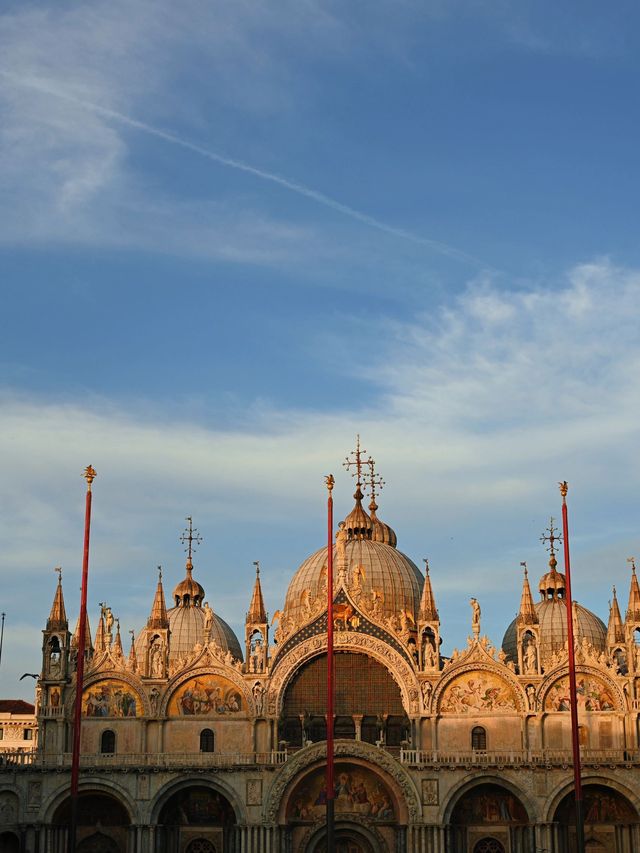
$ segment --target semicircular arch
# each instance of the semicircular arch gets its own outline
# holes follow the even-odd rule
[[[163,808],[174,795],[194,787],[208,788],[226,798],[234,812],[237,824],[247,823],[248,817],[243,804],[235,790],[218,776],[213,780],[196,774],[182,775],[180,779],[167,782],[163,787],[158,790],[152,801],[149,802],[146,818],[148,822],[155,825],[158,821]]]
[[[537,814],[535,805],[526,792],[514,784],[508,779],[502,776],[492,774],[488,774],[484,771],[479,770],[471,774],[466,774],[464,779],[450,790],[446,799],[442,804],[439,818],[441,823],[449,824],[455,809],[463,797],[482,785],[493,785],[503,788],[519,800],[526,812],[530,823],[535,823]]]
[[[382,835],[375,826],[367,823],[357,816],[349,816],[348,820],[337,819],[335,823],[335,833],[339,836],[341,829],[348,829],[350,836],[355,828],[360,841],[366,841],[370,849],[376,851],[388,851],[388,847]],[[326,847],[326,821],[319,821],[307,830],[302,839],[300,848],[313,853],[321,853]]]
[[[482,661],[472,661],[457,667],[443,676],[437,685],[433,695],[432,706],[440,712],[443,698],[449,687],[454,686],[457,680],[471,674],[481,674],[486,681],[494,680],[508,686],[512,693],[514,704],[513,709],[506,709],[514,712],[524,712],[527,707],[526,697],[522,686],[511,674],[507,668]],[[482,710],[482,706],[470,705],[469,710],[476,712]],[[494,709],[487,705],[486,711],[493,713]]]
[[[403,706],[408,715],[417,715],[419,711],[419,686],[417,675],[400,654],[383,641],[365,634],[353,632],[339,632],[336,636],[335,652],[347,652],[369,656],[385,667],[399,688]],[[286,690],[292,679],[303,665],[327,652],[327,638],[325,634],[315,636],[294,647],[280,660],[276,671],[272,674],[267,699],[269,714],[278,716],[282,711]]]
[[[610,788],[627,799],[640,816],[640,798],[637,793],[620,782],[613,774],[609,775],[605,770],[589,771],[585,769],[582,773],[582,783],[584,788],[590,785],[597,785]],[[548,796],[543,806],[542,817],[542,822],[552,822],[559,805],[566,796],[574,790],[573,779],[560,782]]]
[[[104,682],[121,682],[125,684],[134,691],[143,711],[142,716],[149,716],[150,712],[150,708],[149,701],[141,681],[136,675],[125,671],[115,670],[106,670],[90,674],[83,682],[83,696],[93,688]],[[65,704],[65,714],[69,717],[73,716],[75,700],[75,689],[70,692]]]
[[[232,685],[240,694],[245,703],[246,713],[251,714],[255,713],[254,700],[246,683],[236,671],[223,666],[213,666],[209,665],[187,670],[174,677],[167,686],[160,703],[160,712],[163,717],[167,715],[170,702],[175,696],[178,690],[190,681],[209,676],[222,679]]]
[[[83,774],[80,779],[79,790],[79,795],[94,793],[112,797],[123,807],[127,814],[130,823],[134,823],[137,810],[137,802],[133,800],[128,791],[108,778],[91,776],[87,776]],[[41,808],[41,819],[43,823],[51,823],[56,811],[69,797],[69,783],[59,785],[44,801]]]
[[[620,712],[625,712],[627,703],[622,691],[609,675],[598,668],[591,666],[579,664],[576,668],[576,677],[579,688],[579,678],[582,674],[584,682],[582,692],[578,689],[580,696],[584,698],[585,706],[590,694],[594,694],[592,701],[594,706],[598,704],[602,705],[610,704],[614,707],[586,708],[584,710],[602,710]],[[552,702],[553,690],[559,688],[561,684],[568,684],[569,670],[566,666],[561,668],[557,668],[543,679],[538,691],[540,706],[542,710],[569,710],[562,707],[547,709],[548,700]],[[604,701],[602,696],[595,696],[598,681],[603,684],[610,702]],[[585,675],[588,680],[584,680]]]
[[[421,815],[420,797],[411,777],[401,764],[386,752],[364,742],[354,741],[335,741],[335,759],[354,760],[370,767],[384,779],[390,780],[390,787],[397,791],[399,823],[415,822]],[[304,776],[321,766],[326,760],[326,744],[318,743],[301,749],[283,765],[277,774],[268,792],[263,809],[263,819],[270,823],[283,822],[288,800],[295,787]]]

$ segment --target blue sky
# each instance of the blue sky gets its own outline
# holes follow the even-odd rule
[[[534,583],[546,566],[538,538],[560,506],[557,480],[569,479],[576,597],[605,619],[613,582],[625,604],[629,572],[626,558],[638,551],[638,485],[640,254],[637,241],[639,17],[635,4],[495,2],[185,2],[5,3],[0,21],[0,411],[2,608],[7,614],[0,694],[31,698],[31,685],[16,678],[39,667],[40,640],[61,563],[70,618],[77,617],[84,493],[80,472],[90,462],[96,470],[89,613],[95,628],[97,601],[108,600],[126,630],[143,626],[150,605],[157,563],[163,564],[167,592],[182,578],[184,556],[178,538],[190,513],[204,537],[195,566],[213,607],[241,633],[256,558],[261,560],[268,609],[279,609],[294,569],[324,540],[324,473],[335,472],[337,515],[350,510],[352,483],[340,465],[359,431],[386,481],[379,514],[396,528],[400,547],[416,561],[430,557],[446,652],[464,644],[469,628],[468,595],[480,598],[486,632],[498,644],[520,598],[519,561],[528,560]]]

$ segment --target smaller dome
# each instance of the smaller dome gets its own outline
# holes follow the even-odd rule
[[[196,643],[204,644],[205,638],[204,627],[205,615],[203,609],[198,605],[181,605],[168,610],[168,615],[170,627],[170,662],[192,652]],[[230,651],[236,660],[242,660],[243,656],[238,639],[229,625],[218,615],[214,613],[209,637],[224,651]]]
[[[186,576],[175,588],[173,592],[173,599],[176,606],[187,606],[190,604],[200,605],[203,601],[205,593],[204,588],[196,581],[192,578],[193,565],[190,558],[186,564]]]
[[[381,542],[395,548],[397,545],[397,536],[394,530],[387,524],[379,519],[376,514],[378,506],[373,498],[369,505],[370,515],[373,526],[372,540],[376,542]]]

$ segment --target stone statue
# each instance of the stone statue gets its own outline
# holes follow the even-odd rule
[[[150,652],[150,673],[153,678],[163,678],[164,674],[163,651],[162,644],[158,643],[153,645]]]
[[[429,705],[431,698],[433,690],[432,684],[428,681],[424,681],[421,686],[422,695],[424,708],[427,709]]]
[[[213,619],[214,615],[212,609],[207,600],[204,604],[203,610],[204,616],[204,623],[203,625],[205,633],[210,633],[213,623]]]
[[[266,691],[264,685],[260,681],[256,681],[252,689],[252,692],[255,704],[256,710],[256,714],[260,717],[263,713],[264,699],[264,695]]]
[[[114,619],[111,608],[106,606],[104,609],[105,627],[106,633],[111,636]]]
[[[339,528],[336,534],[336,548],[338,560],[346,560],[346,544],[348,537],[348,535],[345,529],[345,522],[339,522]]]
[[[436,664],[436,657],[435,650],[432,643],[431,639],[426,637],[423,652],[424,669],[433,668]]]
[[[535,674],[537,671],[537,653],[534,639],[530,637],[527,643],[525,651],[523,663],[524,667],[524,674]]]
[[[530,711],[535,709],[536,693],[534,685],[528,685],[526,689],[526,693]]]
[[[470,604],[472,609],[472,628],[474,636],[478,638],[480,631],[480,625],[481,609],[479,604],[476,598],[472,597],[470,600]]]
[[[151,712],[152,716],[158,716],[159,706],[160,692],[157,687],[153,687],[150,693],[150,702]]]

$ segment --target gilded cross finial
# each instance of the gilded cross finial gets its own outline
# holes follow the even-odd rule
[[[521,561],[520,564],[520,566],[524,568],[524,575],[526,579],[528,576],[527,566],[527,562],[525,561]]]
[[[188,555],[188,563],[192,563],[192,554],[195,550],[195,546],[199,545],[202,541],[202,537],[198,533],[197,529],[193,528],[192,517],[188,516],[186,519],[188,526],[180,537],[181,543],[187,545],[185,551]]]
[[[636,573],[635,558],[636,557],[627,557],[627,562],[631,564],[632,569],[632,573],[635,574]]]
[[[549,543],[549,547],[546,549],[551,553],[551,557],[555,557],[555,545],[554,543],[563,541],[561,535],[556,535],[556,529],[554,526],[554,518],[550,517],[550,525],[540,538],[540,541],[544,544]]]
[[[331,474],[325,476],[325,483],[330,494],[332,492],[335,482],[334,476]]]
[[[82,476],[86,479],[88,486],[88,491],[90,491],[92,483],[95,478],[97,474],[94,468],[90,465],[84,469]]]
[[[368,452],[360,447],[360,437],[357,433],[356,442],[356,449],[352,453],[354,458],[346,457],[343,466],[348,470],[355,465],[356,471],[351,475],[357,477],[357,484],[362,486],[362,467],[369,464],[369,459],[363,461],[362,457]]]
[[[253,561],[253,564],[256,568],[256,576],[259,577],[260,571],[260,562],[258,561]]]
[[[371,501],[375,504],[377,490],[379,492],[384,487],[385,482],[380,475],[375,473],[375,460],[370,457],[370,458],[363,463],[369,467],[369,472],[368,477],[365,473],[364,478],[365,485],[369,487],[371,494]]]

